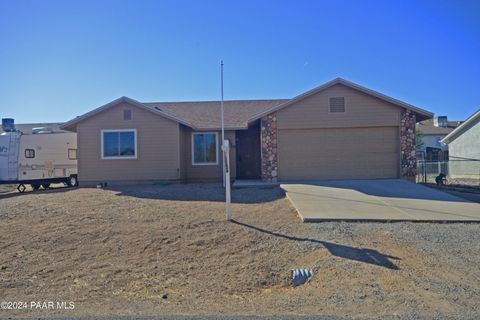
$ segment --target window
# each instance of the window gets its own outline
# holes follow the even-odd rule
[[[68,159],[71,160],[77,160],[77,149],[68,149]]]
[[[25,149],[25,158],[35,158],[35,150],[33,149]]]
[[[136,129],[124,129],[122,130],[102,130],[102,159],[137,159]]]
[[[329,99],[329,108],[330,112],[345,112],[345,98],[343,97],[333,97]]]
[[[132,110],[126,109],[124,110],[123,111],[123,119],[126,120],[132,120]]]
[[[192,165],[214,165],[218,164],[217,133],[192,133]]]

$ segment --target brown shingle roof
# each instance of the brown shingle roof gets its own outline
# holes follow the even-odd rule
[[[206,129],[215,129],[221,127],[220,101],[206,101],[202,102],[167,102],[141,103],[148,107],[162,111],[176,118],[181,119],[197,128]],[[225,123],[225,127],[231,129],[240,128],[244,128],[248,126],[248,120],[257,114],[288,101],[288,99],[276,99],[274,100],[234,100],[224,101]]]
[[[430,118],[434,115],[427,111],[374,91],[340,78],[337,78],[314,89],[290,99],[248,100],[233,100],[225,101],[225,128],[230,130],[237,129],[246,129],[249,122],[253,122],[263,116],[282,109],[311,95],[319,92],[337,84],[341,84],[383,100],[398,106],[415,112],[418,120],[422,120]],[[62,125],[63,130],[76,131],[76,124],[81,121],[120,103],[125,102],[149,111],[198,130],[208,130],[219,129],[221,125],[220,110],[220,101],[180,102],[152,102],[142,103],[130,98],[124,96],[69,121]]]
[[[433,124],[433,119],[427,119],[429,120],[422,121],[417,124],[417,128],[425,135],[440,135],[444,134],[447,135],[460,125],[463,122],[457,121],[448,121],[448,126],[446,127],[438,127]]]

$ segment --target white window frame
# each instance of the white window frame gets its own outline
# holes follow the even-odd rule
[[[102,129],[101,132],[101,159],[104,160],[122,160],[137,159],[138,155],[137,146],[137,130],[135,129]],[[104,133],[110,133],[112,132],[132,132],[134,133],[135,155],[133,156],[104,156]]]
[[[192,165],[195,166],[202,166],[217,165],[219,164],[219,160],[218,158],[219,154],[218,149],[218,132],[192,132],[191,139],[191,151]],[[194,151],[194,139],[195,135],[204,135],[206,134],[214,134],[216,143],[215,149],[216,155],[216,161],[214,162],[201,162],[199,163],[195,162]]]

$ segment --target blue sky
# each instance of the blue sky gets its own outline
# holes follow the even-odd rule
[[[480,1],[259,1],[145,1],[47,1],[0,0],[0,117],[13,117],[18,122],[66,121],[123,95],[142,101],[215,100],[219,98],[219,60],[225,60],[225,99],[284,98],[292,97],[336,77],[342,77],[430,111],[457,120],[464,119],[480,107]]]

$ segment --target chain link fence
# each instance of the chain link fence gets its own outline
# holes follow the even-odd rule
[[[416,179],[418,183],[436,183],[436,178],[442,173],[445,177],[444,184],[455,185],[480,186],[480,160],[474,159],[453,159],[451,157],[449,161],[439,161],[417,160],[417,175]]]

